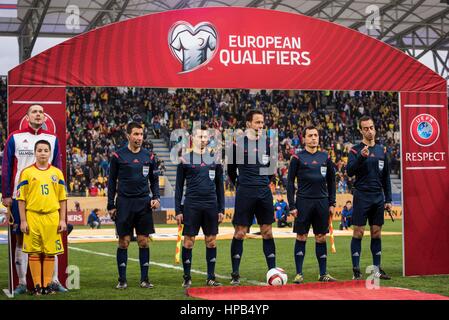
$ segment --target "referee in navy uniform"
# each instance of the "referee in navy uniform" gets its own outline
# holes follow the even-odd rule
[[[361,243],[364,233],[367,220],[370,226],[371,240],[371,249],[373,260],[373,264],[375,267],[374,276],[381,279],[387,280],[392,279],[381,268],[381,230],[384,223],[384,210],[391,210],[392,206],[392,197],[389,162],[386,150],[384,147],[375,143],[376,132],[372,118],[368,116],[363,116],[359,121],[359,127],[363,138],[361,143],[355,146],[350,150],[347,171],[348,176],[355,176],[353,196],[353,237],[351,243],[351,250],[353,269],[353,280],[362,280],[362,274],[360,270]]]
[[[327,256],[326,235],[329,231],[329,221],[332,217],[334,213],[336,204],[336,193],[335,170],[334,166],[327,152],[318,151],[319,141],[319,132],[317,128],[313,126],[309,126],[304,129],[303,134],[305,145],[305,149],[294,155],[291,158],[288,174],[287,196],[290,208],[290,212],[295,218],[294,231],[297,235],[295,244],[294,255],[297,273],[293,283],[301,284],[304,280],[303,275],[303,263],[306,251],[306,243],[309,230],[312,224],[315,239],[315,250],[320,272],[318,280],[322,282],[333,282],[337,280],[327,273]],[[295,202],[295,180],[298,179],[298,190]]]
[[[149,234],[155,233],[153,224],[152,209],[160,208],[160,200],[158,170],[154,154],[143,148],[143,126],[137,122],[130,122],[126,127],[128,144],[114,152],[111,157],[108,187],[108,201],[107,208],[111,217],[115,222],[117,232],[119,239],[117,253],[117,263],[119,276],[117,289],[127,289],[126,271],[128,254],[127,250],[135,227],[137,238],[139,249],[139,259],[141,272],[140,287],[145,288],[154,288],[148,278],[150,255],[148,242]],[[149,182],[151,186],[152,197],[150,197]]]
[[[206,286],[222,286],[215,278],[215,268],[217,251],[216,244],[216,236],[218,232],[218,226],[223,220],[224,214],[224,200],[223,167],[218,158],[207,150],[209,139],[209,133],[205,126],[193,128],[193,150],[182,156],[177,167],[175,198],[175,206],[177,225],[184,224],[183,234],[184,238],[182,249],[182,259],[184,272],[182,285],[185,289],[190,287],[192,283],[191,279],[192,251],[196,237],[201,227],[205,237],[207,272]],[[185,204],[181,205],[185,181],[186,183]]]
[[[231,285],[240,285],[239,267],[243,252],[243,241],[256,216],[263,240],[263,250],[269,270],[276,267],[275,243],[273,238],[272,225],[274,218],[273,196],[269,185],[277,165],[277,159],[275,154],[271,154],[270,146],[273,141],[269,138],[262,139],[260,133],[264,126],[264,115],[261,110],[255,109],[249,111],[246,115],[246,134],[236,138],[235,142],[232,146],[233,161],[227,164],[227,172],[232,183],[236,186],[235,211],[233,218],[234,234],[231,244],[232,277]]]

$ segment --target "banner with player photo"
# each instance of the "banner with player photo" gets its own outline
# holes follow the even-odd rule
[[[44,109],[46,119],[43,126],[44,129],[56,135],[59,141],[59,145],[62,158],[62,171],[66,176],[66,92],[65,87],[58,86],[56,87],[10,87],[8,89],[8,135],[16,130],[26,129],[29,126],[25,116],[28,109],[31,105],[41,105]],[[59,280],[64,285],[67,277],[65,272],[68,260],[67,239],[67,235],[65,231],[62,237],[65,253],[57,257],[59,265],[58,272]],[[18,279],[16,269],[13,264],[15,251],[15,234],[9,230],[12,241],[9,242],[10,257],[9,272],[12,281],[10,291],[18,285]],[[34,152],[34,145],[24,143],[19,144],[27,150],[19,150],[19,152]],[[28,272],[27,279],[30,290],[32,282],[30,272]],[[10,229],[16,227],[21,228],[13,225]]]

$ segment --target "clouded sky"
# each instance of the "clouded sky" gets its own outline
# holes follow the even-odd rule
[[[7,75],[7,72],[14,67],[19,64],[19,56],[18,43],[17,38],[13,37],[0,37],[0,75]],[[32,54],[33,56],[43,51],[64,41],[68,39],[65,38],[37,38]]]

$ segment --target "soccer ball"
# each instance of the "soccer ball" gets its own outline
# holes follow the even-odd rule
[[[283,285],[287,283],[288,277],[286,273],[282,268],[278,267],[269,270],[266,275],[267,284],[269,285],[278,286]]]

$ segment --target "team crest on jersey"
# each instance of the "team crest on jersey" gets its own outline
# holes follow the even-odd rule
[[[267,165],[269,163],[270,159],[269,155],[265,154],[262,156],[262,163],[263,165]]]
[[[149,166],[143,166],[142,171],[143,175],[146,177],[148,176],[149,172]]]
[[[380,171],[383,170],[384,166],[384,160],[379,160],[378,165],[378,167]]]
[[[59,182],[58,181],[58,177],[56,175],[52,175],[51,178],[51,180],[55,183]]]
[[[215,174],[216,174],[215,170],[209,170],[209,176],[211,180],[214,180],[215,178]]]
[[[321,168],[321,174],[324,178],[326,176],[327,172],[327,167],[325,167],[321,166],[320,170]]]
[[[416,144],[420,146],[427,147],[432,145],[438,140],[440,133],[440,127],[438,122],[436,118],[429,114],[420,114],[413,119],[410,126],[410,131],[412,138]]]

